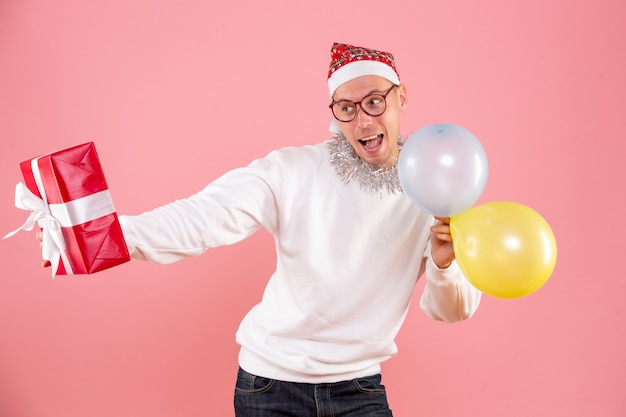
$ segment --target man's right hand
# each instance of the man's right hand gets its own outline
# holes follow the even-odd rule
[[[40,242],[40,247],[42,246],[43,236],[43,232],[40,231],[36,233],[36,237]],[[43,260],[42,263],[42,267],[49,267],[51,266],[51,262],[48,260]]]

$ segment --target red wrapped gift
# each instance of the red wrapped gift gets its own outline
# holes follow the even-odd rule
[[[32,230],[36,221],[43,231],[42,256],[52,262],[52,275],[90,274],[129,261],[130,257],[94,144],[90,142],[25,161],[20,164],[26,185],[19,183],[16,188],[16,207],[32,212],[23,226],[5,236],[9,237],[21,230]]]

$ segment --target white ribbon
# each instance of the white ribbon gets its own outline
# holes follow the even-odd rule
[[[31,163],[36,184],[43,198],[40,198],[33,193],[21,182],[16,185],[15,207],[31,212],[23,225],[3,237],[3,239],[9,238],[22,230],[31,231],[36,223],[43,229],[42,248],[42,258],[51,262],[52,276],[56,275],[60,261],[62,261],[67,275],[72,275],[73,271],[66,253],[66,246],[61,227],[70,227],[90,221],[110,214],[115,212],[109,190],[99,192],[62,204],[48,204],[40,172],[37,165],[37,159],[34,159]]]
[[[64,256],[63,262],[69,275],[72,271],[67,260],[65,252],[66,247],[59,221],[51,214],[48,204],[42,199],[31,192],[24,184],[20,182],[16,185],[15,206],[21,209],[31,211],[31,213],[22,226],[4,236],[3,239],[9,238],[22,230],[29,231],[33,229],[36,223],[43,229],[42,254],[42,258],[50,261],[52,268],[52,276],[54,277],[58,269],[60,258]]]

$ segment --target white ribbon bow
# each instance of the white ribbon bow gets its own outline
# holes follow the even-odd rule
[[[31,211],[31,213],[22,226],[4,236],[3,239],[9,238],[22,230],[29,231],[33,229],[36,223],[43,229],[42,252],[43,259],[51,261],[52,269],[52,276],[55,277],[61,258],[68,275],[73,273],[65,251],[66,247],[62,232],[60,221],[52,215],[48,204],[29,190],[22,182],[16,184],[15,203],[16,207],[24,210]]]

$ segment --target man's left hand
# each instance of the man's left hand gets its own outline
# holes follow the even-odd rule
[[[437,221],[435,223],[430,229],[431,233],[431,252],[433,260],[440,269],[444,269],[448,267],[455,258],[452,238],[449,224],[450,220],[449,218],[435,217]]]

